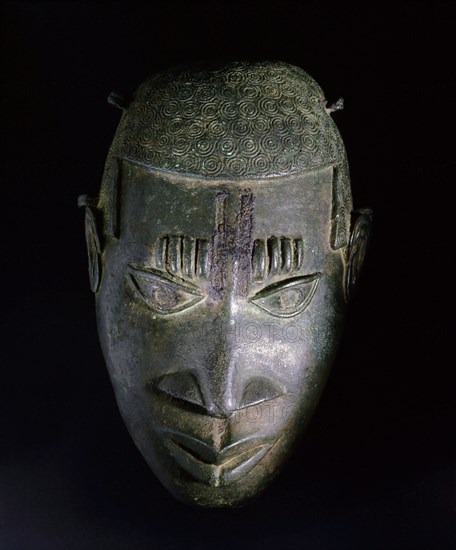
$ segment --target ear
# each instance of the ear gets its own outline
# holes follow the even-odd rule
[[[351,299],[354,293],[364,260],[370,238],[372,225],[373,213],[371,209],[359,209],[352,214],[352,225],[347,255],[347,261],[345,273],[345,297],[347,302]]]
[[[88,267],[90,284],[91,290],[95,293],[97,292],[101,278],[101,252],[100,239],[98,234],[96,217],[94,208],[92,207],[96,201],[84,195],[78,198],[79,206],[85,206],[85,232],[88,255]]]

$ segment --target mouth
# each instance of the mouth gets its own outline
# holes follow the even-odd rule
[[[274,444],[274,441],[251,437],[238,441],[219,450],[185,433],[168,433],[165,439],[165,444],[176,461],[187,473],[200,482],[215,487],[225,486],[243,477],[259,463]]]

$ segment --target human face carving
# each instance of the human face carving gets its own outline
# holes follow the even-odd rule
[[[237,506],[258,493],[275,476],[311,416],[321,394],[339,342],[344,306],[344,271],[343,252],[330,246],[333,168],[329,166],[311,172],[261,180],[201,180],[151,171],[125,162],[120,193],[120,238],[109,239],[104,247],[102,277],[97,296],[97,316],[101,342],[121,413],[139,450],[164,485],[181,500],[206,506]]]

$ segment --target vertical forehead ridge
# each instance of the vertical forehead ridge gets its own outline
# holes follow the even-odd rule
[[[211,296],[216,300],[222,300],[224,296],[227,276],[228,256],[228,240],[229,238],[227,230],[227,200],[229,195],[227,191],[220,191],[215,198],[215,215],[214,226],[211,241],[211,259],[210,266]]]
[[[252,240],[252,236],[254,225],[254,215],[255,197],[253,193],[250,189],[240,190],[239,209],[236,216],[236,234],[233,253],[233,284],[236,294],[243,296],[247,295],[249,286],[251,271],[251,257],[253,245]]]

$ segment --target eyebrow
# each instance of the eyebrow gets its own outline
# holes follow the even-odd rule
[[[188,236],[176,235],[167,235],[158,239],[155,246],[155,264],[158,269],[166,270],[170,274],[190,279],[207,278],[209,271],[209,241]]]
[[[254,281],[263,281],[274,275],[287,274],[291,274],[297,271],[302,267],[304,255],[303,239],[299,238],[279,237],[273,236],[267,239],[255,239],[252,252],[252,273]]]
[[[206,279],[210,277],[211,244],[208,240],[182,235],[166,235],[157,239],[154,249],[154,256],[156,268],[175,276],[190,280],[201,279]],[[303,264],[304,256],[304,247],[302,238],[280,237],[272,236],[266,239],[256,239],[253,244],[250,261],[249,270],[253,280],[257,282],[264,282],[273,276],[282,275],[290,275],[300,270]]]

